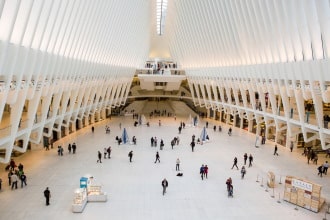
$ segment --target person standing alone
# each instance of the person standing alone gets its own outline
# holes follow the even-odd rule
[[[167,182],[166,178],[163,179],[161,185],[162,183],[163,192],[163,196],[166,192],[166,188],[168,187],[168,180]]]
[[[102,154],[99,150],[98,153],[98,157],[97,164],[98,162],[102,163],[101,158],[102,160]]]
[[[50,191],[48,187],[47,186],[44,192],[44,195],[46,199],[46,206],[50,205],[49,201],[51,196],[51,195]]]
[[[132,162],[133,152],[134,151],[130,151],[128,155],[129,157],[130,162]]]
[[[176,171],[180,171],[180,162],[179,158],[177,158],[176,163]]]
[[[252,166],[253,158],[252,154],[250,154],[249,157],[249,167],[251,167]]]
[[[277,155],[278,157],[277,149],[278,151],[277,145],[275,145],[274,151],[274,155]]]

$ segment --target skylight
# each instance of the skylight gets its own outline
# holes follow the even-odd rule
[[[157,0],[157,12],[156,10],[157,16],[157,34],[159,35],[163,35],[164,31],[165,24],[165,20],[167,8],[167,0]]]

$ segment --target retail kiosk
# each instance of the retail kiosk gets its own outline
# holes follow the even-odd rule
[[[102,191],[102,187],[101,184],[96,184],[93,177],[91,176],[89,177],[82,177],[80,180],[80,188],[76,189],[74,194],[74,198],[72,206],[72,212],[77,213],[82,213],[84,209],[88,201],[89,202],[106,202],[107,200],[107,193]]]
[[[322,186],[313,182],[299,178],[291,176],[286,176],[285,185],[284,200],[302,207],[312,211],[315,212],[319,212],[321,208],[325,201],[325,199],[321,197],[321,192]]]

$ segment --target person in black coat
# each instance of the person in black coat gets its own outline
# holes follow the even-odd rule
[[[195,142],[193,140],[190,145],[192,149],[192,152],[194,152]]]
[[[163,196],[166,192],[166,188],[168,187],[168,180],[167,182],[166,178],[164,178],[161,183],[163,190]]]
[[[44,195],[46,199],[46,206],[50,205],[49,201],[51,196],[51,194],[49,188],[47,187],[44,192]]]
[[[98,153],[98,157],[97,164],[98,162],[102,163],[101,158],[102,160],[102,154],[99,150]]]

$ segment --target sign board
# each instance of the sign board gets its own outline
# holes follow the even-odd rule
[[[311,192],[313,187],[312,184],[296,179],[292,179],[292,186],[305,190],[306,190]]]

